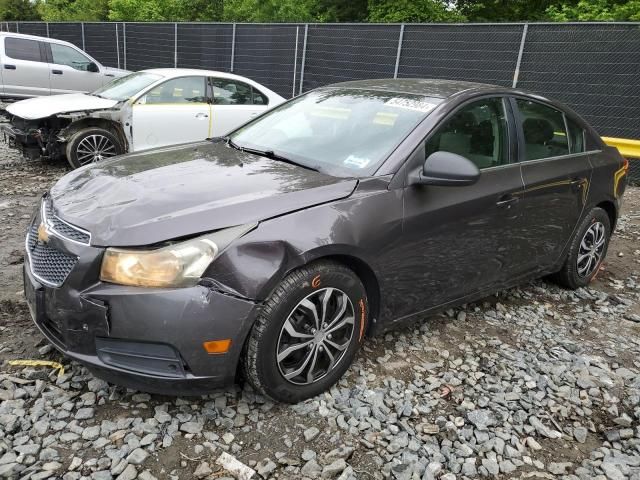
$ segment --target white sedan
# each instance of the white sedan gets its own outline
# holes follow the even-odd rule
[[[19,149],[28,157],[55,158],[65,155],[72,166],[77,167],[123,153],[222,136],[270,108],[282,103],[285,99],[267,88],[247,78],[221,72],[190,69],[151,69],[137,72],[117,79],[92,93],[60,95],[22,100],[6,107],[11,122],[3,125],[4,139],[11,146]]]

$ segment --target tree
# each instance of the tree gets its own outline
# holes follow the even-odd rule
[[[37,8],[43,21],[102,21],[107,19],[109,8],[108,6],[109,0],[44,0],[39,3]]]
[[[552,5],[545,11],[549,18],[554,21],[636,21],[640,20],[640,0],[617,1],[607,0],[581,0],[574,4],[563,3],[559,5]]]
[[[7,21],[40,20],[40,16],[37,9],[37,5],[30,0],[0,0],[0,20]]]
[[[559,4],[558,0],[454,0],[456,9],[470,21],[479,22],[527,21],[546,20],[546,10],[554,4]]]
[[[222,0],[109,0],[109,12],[108,19],[116,21],[211,21],[222,20]]]
[[[368,19],[372,22],[445,22],[464,21],[464,17],[456,11],[449,9],[445,2],[438,0],[369,0],[369,14]]]
[[[311,2],[311,12],[316,21],[325,22],[362,22],[367,20],[368,14],[368,0],[315,0]]]
[[[246,22],[293,22],[314,21],[310,9],[311,0],[224,0],[223,15],[223,21]]]

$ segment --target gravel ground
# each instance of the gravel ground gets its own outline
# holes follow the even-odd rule
[[[67,170],[65,164],[26,163],[0,148],[0,440],[0,477],[42,479],[216,479],[234,476],[218,463],[224,451],[257,472],[253,478],[436,479],[448,480],[480,477],[550,479],[640,479],[640,281],[638,277],[640,258],[640,189],[628,189],[624,213],[611,245],[607,262],[590,288],[571,292],[540,280],[498,294],[368,342],[347,375],[330,392],[295,406],[274,404],[245,387],[235,386],[203,398],[169,398],[126,390],[106,384],[51,348],[32,325],[21,293],[22,237],[38,195]],[[48,368],[8,366],[7,359],[42,359],[63,362],[66,372],[60,377]]]

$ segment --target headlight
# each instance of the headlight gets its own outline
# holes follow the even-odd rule
[[[104,255],[101,268],[100,277],[101,281],[125,285],[148,287],[184,287],[196,285],[202,275],[210,264],[231,242],[255,228],[256,224],[248,224],[221,230],[217,232],[152,250],[147,250],[108,248]]]

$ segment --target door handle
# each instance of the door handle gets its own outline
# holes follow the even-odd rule
[[[12,70],[16,70],[16,66],[11,64],[5,64],[4,67],[5,69]]]
[[[256,117],[258,114],[258,112],[254,112],[250,114],[250,118]]]
[[[509,208],[513,205],[519,201],[519,198],[515,196],[509,195],[504,195],[496,202],[496,206],[502,208]]]
[[[195,115],[196,118],[208,118],[208,114],[200,112]]]
[[[59,70],[56,69],[52,70],[52,73],[57,75],[61,75],[63,74],[62,70]]]

